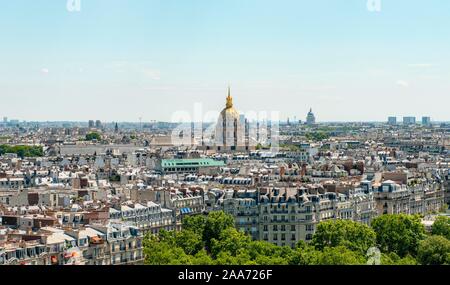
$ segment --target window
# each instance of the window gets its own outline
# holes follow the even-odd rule
[[[273,231],[278,231],[278,226],[276,225],[273,226]]]
[[[291,231],[296,231],[296,226],[295,225],[291,225]]]

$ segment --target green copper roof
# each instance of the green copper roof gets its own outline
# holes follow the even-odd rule
[[[163,159],[161,163],[162,167],[218,167],[225,166],[225,164],[223,161],[219,161],[212,159]]]

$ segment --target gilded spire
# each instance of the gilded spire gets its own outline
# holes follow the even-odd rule
[[[228,95],[226,99],[226,108],[229,109],[233,107],[233,100],[231,96],[231,90],[229,86],[228,88]]]

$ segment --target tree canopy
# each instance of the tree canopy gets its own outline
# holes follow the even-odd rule
[[[318,132],[314,132],[306,133],[305,137],[309,140],[316,141],[320,141],[325,140],[330,138],[330,134],[328,132],[320,131],[316,131]]]
[[[437,217],[432,226],[432,231],[431,231],[433,235],[440,235],[446,237],[444,238],[450,239],[450,218],[445,216],[439,216],[441,217]]]
[[[95,132],[92,132],[88,134],[85,137],[85,139],[88,141],[97,140],[97,141],[101,140],[101,137],[99,133]]]
[[[382,252],[393,252],[397,254],[401,257],[405,257],[409,254],[415,256],[417,252],[420,241],[425,238],[425,230],[422,224],[419,216],[414,216],[402,214],[397,215],[383,215],[376,218],[372,221],[371,225],[375,232],[377,243]]]
[[[450,265],[450,241],[444,237],[439,235],[434,235],[428,237],[424,240],[420,242],[417,257],[419,262],[424,265]]]
[[[322,250],[327,247],[332,247],[343,246],[351,250],[360,252],[361,253],[365,253],[371,247],[375,245],[376,239],[376,235],[373,229],[364,224],[348,220],[329,220],[331,221],[326,221],[319,224],[313,237],[312,243],[317,249]]]
[[[233,217],[223,212],[213,212],[208,215],[197,215],[184,218],[182,224],[183,231],[174,232],[162,231],[157,235],[148,234],[144,240],[145,263],[153,265],[327,265],[360,265],[369,263],[368,249],[374,247],[380,247],[379,260],[382,265],[450,264],[450,241],[442,235],[426,234],[418,216],[400,215],[384,215],[373,220],[371,227],[356,222],[344,220],[325,221],[318,224],[316,231],[310,243],[299,241],[295,248],[283,247],[264,241],[254,241],[251,237],[236,229]],[[439,222],[435,229],[441,228]]]
[[[20,158],[29,157],[42,157],[44,154],[43,147],[41,146],[16,145],[15,146],[7,145],[6,145],[0,145],[0,155],[2,155],[8,153],[12,153],[17,154]]]

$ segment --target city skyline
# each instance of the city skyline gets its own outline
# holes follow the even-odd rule
[[[107,122],[124,121],[171,121],[172,113],[178,111],[193,112],[195,103],[201,102],[205,112],[222,108],[227,86],[231,85],[236,108],[243,113],[250,111],[279,111],[283,122],[288,118],[305,121],[308,110],[312,108],[319,122],[385,122],[389,116],[430,116],[433,121],[448,121],[450,44],[446,29],[449,25],[447,14],[450,3],[434,1],[425,4],[409,1],[382,1],[381,11],[369,11],[366,0],[358,0],[330,3],[326,1],[209,1],[151,1],[128,3],[117,1],[81,1],[80,11],[67,11],[65,0],[34,3],[22,0],[3,3],[0,13],[0,25],[4,28],[0,59],[0,81],[1,117],[30,121],[87,121],[91,119]]]

